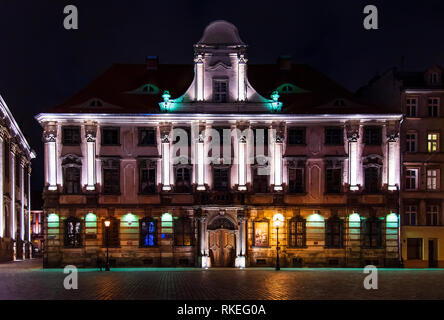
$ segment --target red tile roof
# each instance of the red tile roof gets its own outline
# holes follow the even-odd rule
[[[159,64],[157,70],[147,70],[146,64],[114,64],[107,70],[83,89],[63,103],[47,110],[48,113],[160,113],[158,103],[162,101],[162,92],[168,89],[173,99],[182,95],[190,86],[194,76],[193,65],[165,64]],[[385,113],[389,111],[374,106],[370,106],[360,103],[353,94],[312,67],[302,64],[293,64],[290,70],[281,70],[278,64],[268,64],[256,65],[250,64],[248,68],[248,78],[251,85],[264,97],[269,98],[272,91],[284,83],[289,83],[304,90],[303,92],[287,94],[281,94],[280,100],[283,104],[283,113],[304,114],[318,114]],[[130,93],[146,84],[153,84],[161,90],[157,94],[135,93]],[[92,99],[99,99],[103,101],[102,107],[84,105]],[[345,106],[334,106],[334,101],[339,98],[345,100]]]

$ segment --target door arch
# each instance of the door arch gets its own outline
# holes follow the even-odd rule
[[[218,217],[212,221],[208,228],[208,245],[211,262],[211,265],[215,267],[230,267],[234,266],[236,246],[235,231],[235,226],[232,221],[225,217]]]

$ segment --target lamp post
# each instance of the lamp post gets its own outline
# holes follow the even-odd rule
[[[104,223],[106,230],[106,262],[105,271],[110,271],[109,264],[109,230],[111,222],[109,219],[106,219],[104,222]]]
[[[275,228],[276,226],[277,234],[276,253],[276,265],[275,270],[280,270],[279,255],[279,249],[280,251],[279,242],[279,227],[283,227],[285,218],[284,217],[281,213],[276,213],[273,217],[273,224]]]

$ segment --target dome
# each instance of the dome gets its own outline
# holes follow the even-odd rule
[[[232,24],[226,21],[222,20],[218,20],[209,24],[205,29],[202,37],[198,43],[198,45],[246,45],[240,38],[238,33],[238,29]]]

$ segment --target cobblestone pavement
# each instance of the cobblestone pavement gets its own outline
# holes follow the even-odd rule
[[[205,270],[190,268],[170,268],[166,269],[154,268],[117,268],[109,272],[100,272],[94,269],[79,269],[79,290],[65,290],[63,286],[65,275],[62,269],[41,269],[41,260],[28,261],[0,264],[0,299],[171,299],[191,299],[195,300],[216,299],[234,299],[238,300],[265,299],[444,299],[444,269],[378,269],[379,288],[375,290],[364,290],[363,281],[367,275],[360,269],[283,269],[277,272],[270,268],[235,270],[237,269],[213,269]]]

